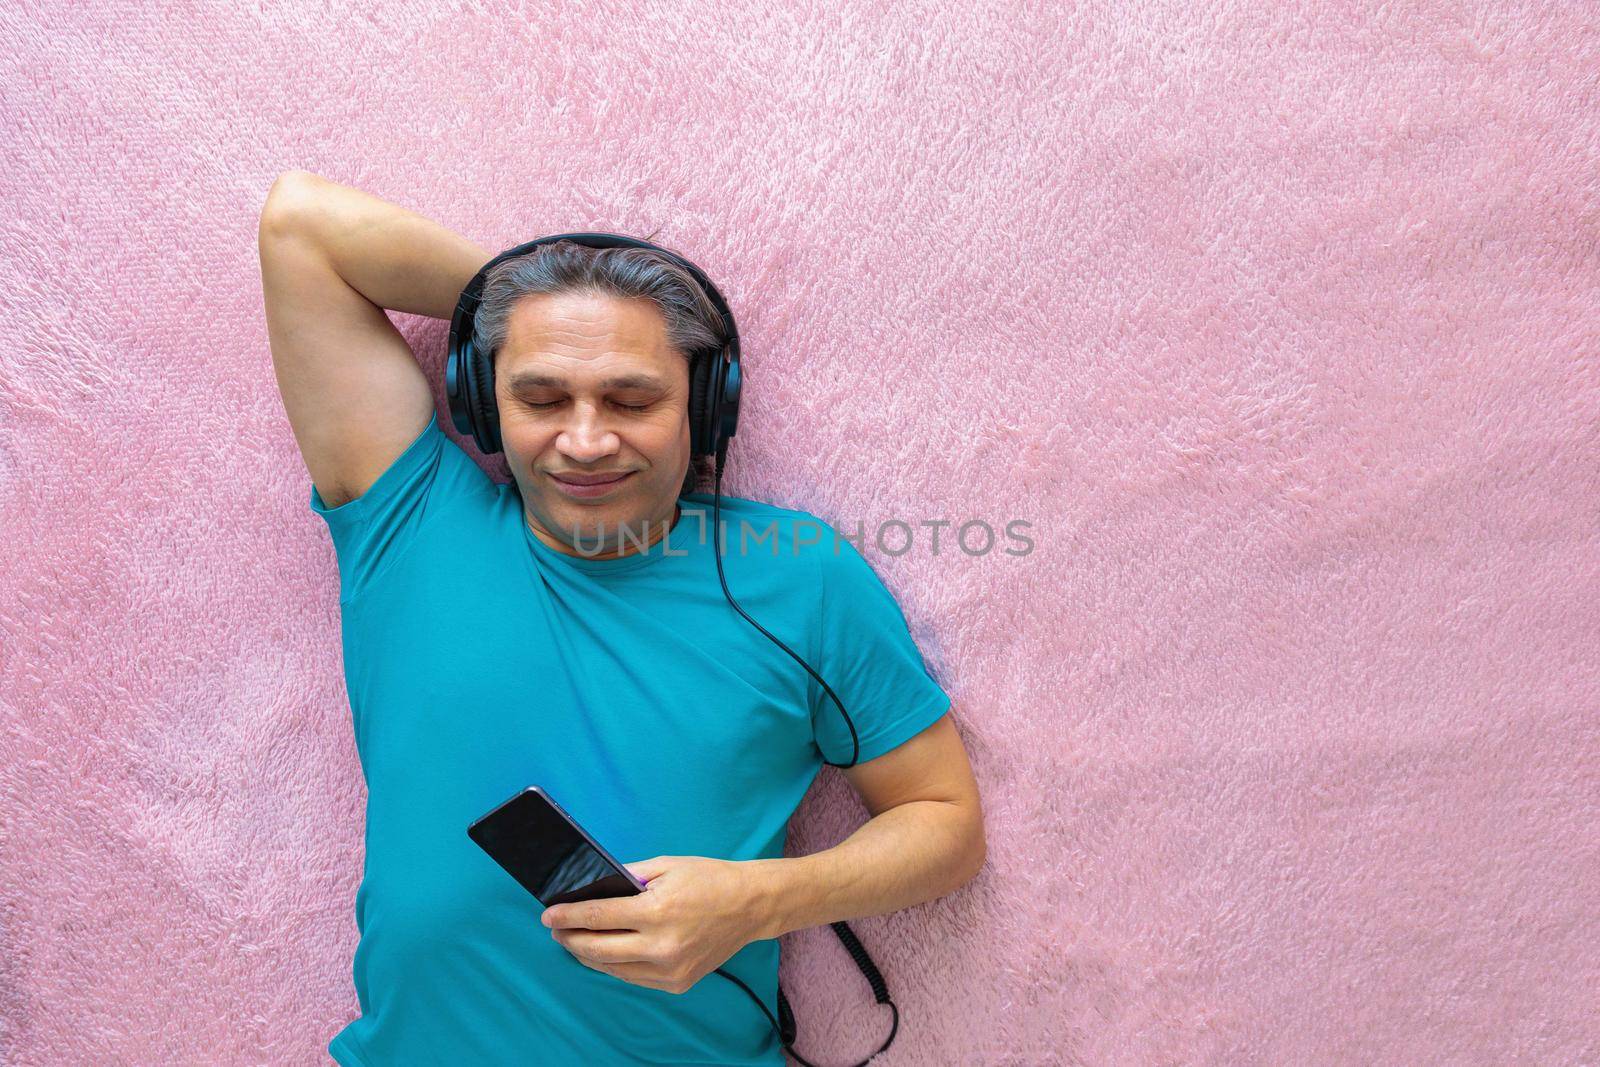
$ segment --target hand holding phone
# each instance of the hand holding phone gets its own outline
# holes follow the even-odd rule
[[[525,788],[469,825],[466,832],[470,838],[546,907],[589,899],[637,895],[647,886],[618,862],[538,785]]]

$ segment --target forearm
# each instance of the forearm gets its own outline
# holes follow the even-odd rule
[[[276,182],[261,215],[263,232],[289,231],[312,242],[327,258],[340,277],[378,307],[449,320],[463,289],[494,253],[427,218],[362,191],[304,171],[292,171]]]
[[[974,877],[985,859],[980,818],[970,807],[939,801],[915,801],[882,811],[834,848],[800,857],[750,861],[757,907],[763,916],[764,938],[775,938],[794,930],[896,911],[950,893]]]

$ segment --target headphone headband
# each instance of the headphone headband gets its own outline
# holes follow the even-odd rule
[[[446,378],[446,391],[453,421],[459,433],[472,435],[479,450],[488,455],[502,450],[491,354],[480,352],[475,343],[475,319],[489,271],[501,262],[530,253],[541,246],[564,240],[594,248],[639,248],[657,252],[688,271],[723,318],[727,338],[720,348],[690,353],[691,452],[697,455],[716,454],[720,468],[728,442],[735,435],[742,378],[737,325],[725,298],[702,270],[681,255],[642,239],[601,231],[583,231],[542,237],[507,249],[483,265],[463,290],[451,320]]]

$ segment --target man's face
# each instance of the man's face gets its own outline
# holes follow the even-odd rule
[[[519,301],[509,317],[507,339],[495,356],[495,387],[503,448],[533,533],[555,550],[598,559],[617,554],[623,528],[629,532],[621,554],[632,554],[640,543],[653,543],[676,521],[678,496],[690,461],[688,360],[669,344],[664,316],[652,302],[643,299],[625,300],[601,294],[558,293],[528,296]],[[583,494],[562,483],[558,476],[623,474],[621,481]]]

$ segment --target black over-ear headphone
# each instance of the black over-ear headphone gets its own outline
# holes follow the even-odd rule
[[[594,248],[628,247],[646,249],[666,256],[689,272],[724,319],[728,340],[719,348],[690,353],[690,393],[691,453],[696,456],[715,454],[719,468],[736,429],[742,382],[737,327],[723,296],[698,267],[678,255],[642,240],[604,232],[577,232],[544,237],[514,247],[489,260],[462,292],[450,326],[450,357],[446,372],[446,390],[454,423],[459,433],[472,435],[479,450],[489,455],[502,450],[494,390],[493,353],[481,353],[474,343],[475,317],[488,271],[502,261],[530,253],[538,247],[564,240]]]
[[[593,248],[641,248],[663,255],[688,271],[723,318],[727,338],[719,347],[690,353],[690,389],[691,453],[696,456],[715,455],[715,485],[712,538],[719,578],[726,598],[737,612],[803,666],[837,704],[853,737],[852,761],[834,766],[853,767],[859,755],[859,739],[852,720],[832,688],[807,662],[743,611],[729,592],[721,563],[720,485],[727,447],[736,430],[742,379],[738,331],[725,299],[702,270],[682,256],[644,240],[613,233],[584,231],[547,236],[509,248],[484,264],[462,292],[451,320],[445,389],[453,422],[459,434],[470,434],[481,453],[492,454],[502,450],[494,383],[493,352],[482,352],[474,342],[475,320],[488,272],[503,261],[535,251],[538,247],[564,240]],[[889,996],[883,978],[848,925],[839,920],[830,925],[869,982],[878,1003],[888,1005],[892,1014],[891,1031],[883,1046],[855,1067],[863,1066],[893,1043],[899,1024],[898,1010]],[[776,1020],[758,996],[738,978],[719,967],[714,971],[741,987],[771,1021],[787,1051],[805,1067],[814,1067],[792,1048],[798,1030],[781,984],[778,989],[778,1016]]]

